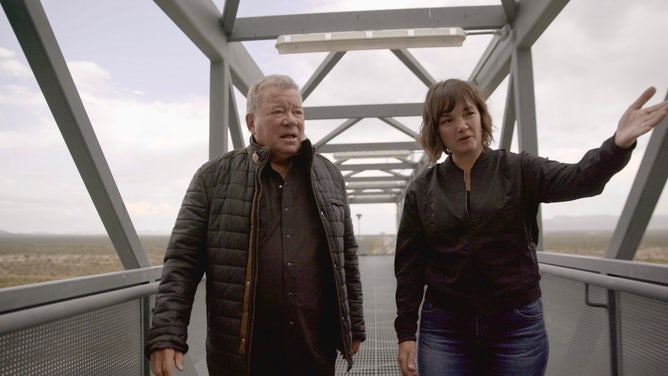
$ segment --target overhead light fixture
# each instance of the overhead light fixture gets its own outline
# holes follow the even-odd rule
[[[443,27],[441,28],[399,29],[364,31],[353,31],[283,35],[279,36],[276,43],[276,48],[280,54],[297,53],[338,51],[380,49],[418,48],[433,47],[457,47],[462,45],[466,37],[465,31],[458,27]]]

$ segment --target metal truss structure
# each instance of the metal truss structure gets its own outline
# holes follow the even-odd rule
[[[276,39],[279,35],[304,33],[437,27],[446,26],[463,28],[467,33],[486,32],[494,36],[467,78],[488,93],[492,93],[508,77],[507,98],[498,147],[509,148],[516,130],[519,150],[537,153],[538,148],[531,47],[567,4],[569,0],[502,0],[496,5],[424,8],[281,15],[254,17],[236,17],[240,0],[227,0],[221,12],[211,0],[154,0],[157,5],[210,61],[209,157],[216,156],[230,149],[244,146],[242,116],[238,113],[234,90],[244,93],[263,73],[242,42]],[[320,153],[329,154],[344,174],[351,203],[394,203],[400,206],[406,185],[427,163],[415,141],[416,133],[396,118],[421,115],[422,103],[357,104],[333,106],[308,106],[308,97],[347,52],[338,50],[327,55],[302,88],[307,120],[334,120],[342,123],[314,145]],[[39,1],[2,0],[2,4],[103,223],[125,267],[131,269],[149,265],[84,107],[44,11]],[[663,189],[668,173],[667,126],[659,126],[653,132],[643,160],[607,253],[608,258],[632,259]],[[405,142],[336,143],[337,136],[362,120],[374,118],[405,135]],[[392,49],[392,53],[427,87],[436,81],[408,49]]]

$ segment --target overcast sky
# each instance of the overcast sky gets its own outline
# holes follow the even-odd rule
[[[132,220],[139,233],[169,233],[192,173],[208,158],[208,118],[209,62],[152,0],[43,0],[42,2],[80,92],[89,117]],[[604,0],[572,0],[532,48],[540,155],[566,162],[576,162],[584,153],[612,135],[619,117],[646,87],[654,86],[659,90],[651,104],[661,101],[668,89],[668,53],[664,36],[668,35],[668,2],[661,0],[615,1]],[[101,222],[3,11],[0,20],[0,230],[15,232],[105,233]],[[382,103],[423,102],[427,89],[390,51],[350,51],[305,102],[305,106]],[[499,1],[309,1],[241,0],[238,17],[280,14],[390,8],[462,5],[495,4]],[[649,136],[642,137],[629,165],[612,179],[601,196],[569,203],[543,205],[543,219],[564,215],[619,215],[639,166]],[[413,49],[412,53],[435,79],[467,78],[491,37],[470,35],[462,48]],[[327,54],[278,55],[271,40],[244,44],[265,74],[280,73],[291,75],[301,87]],[[361,214],[361,233],[396,232],[396,206],[391,204],[352,205],[352,215]],[[368,119],[343,134],[336,142],[353,142],[405,140],[405,135]],[[488,100],[499,134],[506,93],[505,80]],[[341,122],[311,122],[306,123],[306,134],[315,142]],[[654,215],[668,215],[668,200],[664,192]],[[418,130],[420,118],[397,119],[413,130]],[[246,102],[240,93],[236,98],[242,114]],[[223,9],[223,0],[215,0],[219,9]]]

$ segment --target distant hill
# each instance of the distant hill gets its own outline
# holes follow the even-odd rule
[[[610,215],[593,215],[591,216],[558,216],[548,219],[543,219],[543,227],[545,232],[556,231],[611,231],[615,229],[619,217]],[[662,215],[652,217],[648,226],[648,230],[664,230],[668,231],[668,216]]]
[[[568,231],[613,231],[617,225],[618,217],[611,215],[592,215],[590,216],[558,216],[548,219],[543,219],[543,232]],[[655,215],[649,223],[648,230],[653,231],[668,231],[668,215]],[[61,234],[35,233],[14,233],[0,229],[0,237],[5,236],[47,236],[70,235],[79,235],[83,236],[92,235],[102,235],[106,236],[106,234]],[[155,231],[143,231],[138,236],[169,236],[169,234]]]

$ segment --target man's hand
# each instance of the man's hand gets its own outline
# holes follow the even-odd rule
[[[154,350],[150,355],[150,364],[152,372],[157,376],[173,376],[174,374],[173,370],[174,366],[180,371],[184,371],[183,358],[183,353],[177,350],[170,348]]]
[[[354,339],[352,343],[352,351],[353,355],[357,353],[358,352],[361,345],[361,340],[358,339]]]
[[[415,366],[416,352],[416,341],[404,341],[399,344],[398,355],[397,359],[401,370],[402,376],[419,376]]]

